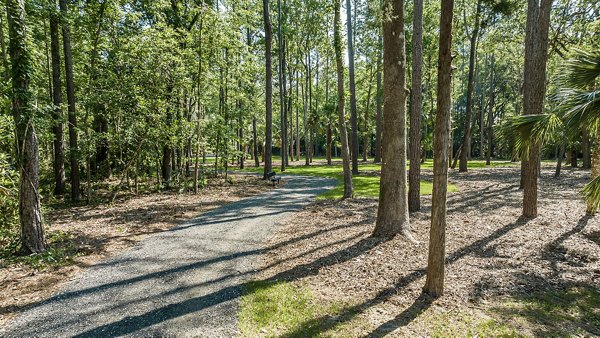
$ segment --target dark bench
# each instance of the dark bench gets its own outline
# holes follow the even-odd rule
[[[273,186],[280,183],[281,179],[280,177],[276,176],[276,174],[274,171],[267,174],[267,179],[269,179],[273,184]]]

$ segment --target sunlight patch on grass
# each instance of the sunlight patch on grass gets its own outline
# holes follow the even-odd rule
[[[338,180],[338,185],[333,189],[319,196],[318,199],[337,199],[343,197],[343,175],[341,165],[315,165],[311,166],[296,166],[288,167],[285,174],[325,177]],[[361,164],[359,167],[360,174],[353,176],[354,189],[355,197],[377,198],[379,194],[380,177],[378,175],[381,169],[381,164]],[[421,181],[421,195],[431,195],[433,186],[432,182],[426,181]],[[262,168],[253,167],[243,170],[249,172],[262,172]],[[448,193],[457,192],[458,188],[454,185],[448,184]]]
[[[567,337],[592,336],[600,335],[600,291],[592,288],[572,288],[566,291],[556,292],[545,292],[535,293],[526,297],[514,297],[493,308],[493,311],[503,317],[516,322],[533,332],[535,336]]]
[[[500,337],[505,338],[520,337],[524,337],[514,329],[502,323],[490,318],[486,318],[474,313],[468,313],[464,311],[453,310],[446,312],[436,312],[420,319],[422,322],[431,324],[432,337],[440,338],[451,337],[466,337],[470,338],[479,337]]]
[[[254,281],[245,284],[240,303],[239,324],[243,337],[302,337],[337,336],[345,336],[344,332],[348,332],[351,323],[337,324],[336,319],[339,314],[344,313],[346,307],[340,303],[334,303],[330,305],[321,304],[315,297],[310,289],[287,282]]]

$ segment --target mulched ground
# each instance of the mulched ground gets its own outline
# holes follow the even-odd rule
[[[507,299],[523,298],[539,292],[562,292],[579,288],[600,290],[600,217],[587,217],[579,192],[589,178],[589,172],[572,169],[565,169],[561,178],[553,179],[553,168],[549,166],[543,168],[539,194],[539,217],[533,220],[521,219],[522,193],[519,189],[519,167],[470,170],[467,174],[451,173],[450,181],[461,190],[449,196],[448,207],[446,290],[443,298],[435,300],[421,294],[425,279],[431,206],[430,197],[423,197],[423,210],[411,215],[411,226],[414,237],[421,243],[417,246],[400,237],[383,243],[369,237],[374,227],[377,208],[377,199],[361,199],[339,202],[324,201],[316,203],[290,218],[265,246],[265,267],[261,274],[264,279],[292,280],[309,286],[322,301],[338,300],[350,304],[340,315],[328,321],[330,328],[357,319],[368,322],[353,331],[353,335],[376,337],[392,332],[392,336],[430,336],[432,332],[423,313],[451,314],[455,312],[484,317]],[[535,323],[513,320],[510,315],[501,319],[528,335],[543,335],[553,323]],[[600,323],[566,322],[553,324],[565,326],[566,331],[582,330],[591,336],[599,334]],[[424,179],[431,179],[431,172],[425,171]]]
[[[48,212],[45,216],[47,227],[47,237],[57,233],[63,239],[61,245],[73,246],[77,256],[63,266],[56,266],[36,269],[24,264],[11,264],[0,261],[0,326],[29,305],[46,298],[55,293],[62,284],[71,279],[84,268],[128,247],[149,235],[166,230],[201,213],[225,204],[272,189],[271,184],[251,175],[229,175],[231,182],[226,182],[222,179],[213,179],[198,195],[166,193],[132,196],[118,200],[113,204],[95,205],[58,209]]]

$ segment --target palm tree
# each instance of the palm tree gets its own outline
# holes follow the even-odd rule
[[[587,212],[592,214],[597,212],[600,208],[600,129],[600,90],[598,86],[600,79],[600,50],[588,51],[576,50],[572,59],[568,60],[562,77],[558,79],[560,88],[552,98],[557,108],[549,114],[537,115],[526,115],[513,118],[509,127],[514,136],[516,149],[519,154],[528,154],[529,145],[537,143],[543,144],[561,138],[578,138],[582,132],[586,132],[591,136],[596,138],[595,147],[592,158],[592,180],[584,187],[583,191],[587,205]]]

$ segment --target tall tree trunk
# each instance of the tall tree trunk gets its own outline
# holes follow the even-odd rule
[[[64,20],[62,24],[63,46],[66,82],[68,109],[69,149],[71,172],[70,171],[71,190],[71,198],[74,200],[79,200],[80,194],[79,152],[78,146],[77,125],[75,93],[73,69],[73,62],[70,37],[70,29],[68,21]],[[60,10],[63,18],[68,18],[68,9],[66,0],[59,0]]]
[[[27,33],[25,15],[25,4],[23,0],[6,0],[6,6],[8,22],[9,42],[9,51],[11,62],[12,88],[12,103],[16,142],[17,162],[19,173],[19,213],[22,253],[26,254],[42,252],[46,250],[46,245],[42,220],[39,192],[39,164],[38,141],[33,123],[35,111],[33,107],[33,96],[30,90],[29,86],[33,69],[30,63],[30,54],[27,44]]]
[[[384,54],[384,123],[382,151],[383,159],[381,174],[379,201],[376,226],[373,233],[374,237],[390,238],[401,233],[412,239],[409,232],[409,218],[406,175],[406,101],[407,91],[405,87],[406,81],[406,62],[403,0],[385,0],[384,7],[390,17],[384,17],[383,24]]]
[[[311,67],[310,50],[308,47],[308,40],[307,42],[307,50],[305,72],[305,84],[303,88],[304,106],[304,135],[305,157],[305,164],[306,166],[310,165],[310,135],[308,123],[308,113],[310,110],[311,98],[309,98],[309,86],[312,81],[311,74]]]
[[[427,273],[424,292],[437,297],[442,295],[444,291],[445,236],[447,205],[448,159],[448,149],[450,130],[451,93],[452,33],[453,9],[454,0],[441,0],[440,29],[437,98],[437,109],[434,134],[434,171],[432,201],[432,210]]]
[[[420,169],[421,147],[421,120],[422,98],[422,75],[423,57],[422,53],[423,49],[423,0],[414,0],[412,50],[412,84],[410,114],[410,149],[409,153],[410,159],[408,200],[409,207],[409,211],[413,212],[420,210]]]
[[[337,80],[337,93],[338,97],[337,104],[339,123],[339,128],[341,143],[343,165],[344,185],[344,193],[342,198],[344,199],[353,197],[353,187],[352,174],[350,160],[350,153],[346,128],[345,107],[344,78],[344,63],[342,53],[342,43],[340,8],[341,4],[341,0],[334,0],[334,47],[336,60]]]
[[[287,148],[286,141],[287,137],[286,128],[287,123],[286,114],[287,111],[286,106],[286,82],[285,71],[284,48],[282,29],[281,0],[277,1],[278,9],[278,43],[279,83],[280,111],[280,118],[281,122],[280,126],[281,130],[280,132],[281,140],[281,170],[282,172],[286,170],[286,162]]]
[[[65,167],[64,142],[62,110],[61,106],[62,104],[60,69],[61,64],[60,59],[59,22],[58,14],[56,10],[56,4],[55,0],[51,0],[50,25],[51,47],[52,79],[52,94],[53,106],[52,119],[53,121],[52,130],[54,138],[53,142],[54,154],[53,170],[54,174],[54,180],[55,184],[54,191],[55,196],[63,195],[65,188]]]
[[[471,151],[471,126],[472,120],[473,100],[474,78],[475,61],[477,45],[477,40],[480,26],[481,0],[478,0],[475,19],[475,24],[470,40],[470,51],[468,75],[466,106],[466,113],[464,123],[464,133],[462,143],[462,151],[460,155],[459,168],[459,172],[468,172],[468,161]]]
[[[495,57],[492,53],[491,59],[490,70],[490,98],[488,114],[487,131],[487,148],[486,165],[490,165],[493,149],[493,115],[495,103],[495,80],[494,73]]]
[[[299,98],[300,98],[299,94],[300,72],[296,70],[296,135],[296,141],[295,139],[296,145],[296,162],[300,161],[301,146],[300,141],[300,135],[299,114]],[[297,60],[295,64],[298,64]]]
[[[383,125],[382,100],[382,96],[383,92],[381,87],[382,81],[382,59],[383,45],[382,34],[380,34],[378,38],[378,53],[377,57],[376,94],[376,124],[375,147],[374,162],[379,164],[382,160],[382,156],[381,154],[382,148],[382,133]]]
[[[524,90],[524,108],[526,114],[541,114],[543,110],[546,87],[546,66],[548,54],[548,35],[552,0],[528,0],[528,7],[525,45]],[[539,159],[540,145],[535,144],[530,147],[528,159],[524,166],[523,189],[524,187],[523,200],[523,216],[531,218],[537,217],[537,202],[538,192],[537,186],[539,167]]]
[[[265,35],[265,63],[266,73],[265,77],[266,81],[265,86],[265,121],[266,125],[265,138],[265,157],[264,174],[263,178],[267,180],[267,176],[272,170],[272,57],[271,53],[272,45],[272,29],[269,8],[269,0],[263,0],[263,12]]]
[[[364,115],[363,140],[363,162],[368,162],[369,148],[370,137],[369,126],[369,116],[371,99],[372,85],[372,76],[371,72],[370,72],[366,103],[366,107]]]
[[[351,114],[350,122],[351,126],[351,133],[350,140],[351,144],[352,172],[355,176],[358,174],[359,141],[358,138],[358,123],[356,101],[355,76],[354,67],[354,47],[351,4],[351,0],[346,0],[347,30],[348,45],[349,73],[350,104]]]
[[[326,156],[327,164],[330,165],[332,164],[332,148],[331,150],[332,144],[332,128],[331,124],[327,124],[326,139]]]

